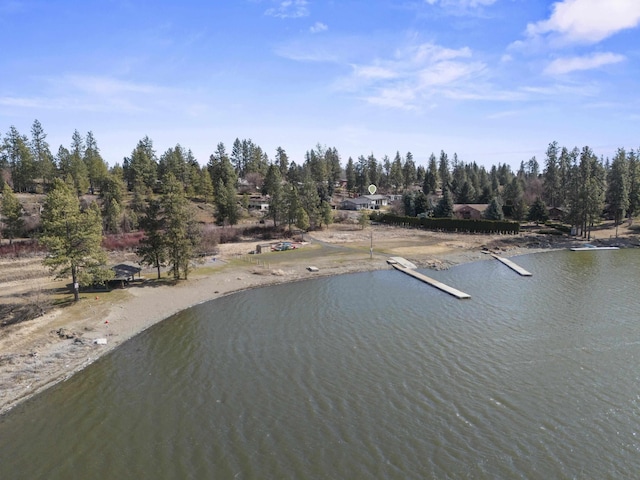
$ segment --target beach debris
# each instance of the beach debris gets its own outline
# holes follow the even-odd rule
[[[94,344],[101,345],[106,345],[107,343],[107,339],[105,338],[98,338],[94,340]]]
[[[59,329],[54,331],[53,333],[57,334],[60,338],[65,339],[73,339],[77,337],[78,335],[74,332],[72,332],[68,330],[63,327],[59,328]]]
[[[308,266],[307,269],[309,272],[318,272],[319,270],[319,268],[314,266]]]

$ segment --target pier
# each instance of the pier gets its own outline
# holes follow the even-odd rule
[[[434,287],[459,299],[467,299],[472,297],[470,295],[456,289],[415,271],[414,270],[403,265],[404,262],[398,262],[395,258],[388,261],[395,269],[415,278]]]
[[[532,273],[529,272],[508,259],[500,257],[499,256],[495,254],[491,254],[492,257],[501,262],[522,276],[532,276]]]

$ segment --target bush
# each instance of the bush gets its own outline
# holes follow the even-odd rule
[[[140,231],[136,232],[104,235],[102,241],[102,247],[109,251],[130,251],[137,248],[141,239],[144,237],[144,232]]]
[[[386,214],[376,216],[376,221],[387,224],[406,227],[421,228],[432,230],[466,233],[488,233],[515,234],[519,233],[520,227],[519,222],[486,220],[470,220],[451,218],[423,218],[400,216]]]

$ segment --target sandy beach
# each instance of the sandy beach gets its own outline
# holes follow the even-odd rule
[[[5,413],[18,404],[49,387],[70,377],[110,351],[151,326],[190,306],[246,289],[325,276],[392,268],[386,263],[389,256],[401,256],[424,268],[442,269],[466,262],[491,259],[487,252],[498,253],[506,257],[556,248],[565,248],[580,241],[564,237],[521,234],[514,236],[450,234],[376,226],[362,230],[352,226],[333,226],[328,229],[305,236],[304,241],[296,250],[255,255],[248,254],[260,242],[254,241],[220,245],[220,252],[214,257],[207,257],[190,275],[189,280],[173,284],[166,280],[157,282],[153,270],[143,270],[143,277],[124,289],[117,289],[110,292],[82,294],[79,303],[63,308],[56,308],[33,320],[3,327],[0,331],[0,414]],[[628,233],[618,241],[636,242]],[[610,233],[599,233],[599,238],[610,238]],[[316,267],[317,271],[309,271],[308,266]]]

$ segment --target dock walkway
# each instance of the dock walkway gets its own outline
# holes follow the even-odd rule
[[[461,291],[440,282],[415,271],[404,266],[399,263],[390,263],[395,269],[400,271],[421,281],[430,285],[459,299],[464,299],[471,298],[471,296]]]
[[[510,260],[505,258],[499,257],[499,256],[495,254],[491,254],[491,256],[510,268],[522,276],[532,276],[532,274]]]

